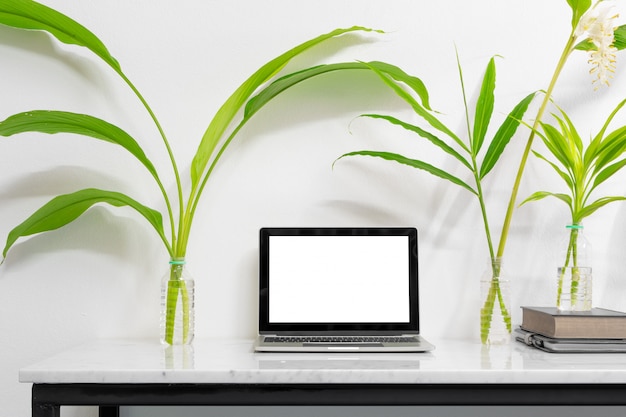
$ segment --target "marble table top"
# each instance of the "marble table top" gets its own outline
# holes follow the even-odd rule
[[[284,353],[253,353],[252,340],[195,340],[192,346],[167,347],[154,340],[98,340],[63,352],[20,370],[20,381],[26,383],[164,383],[280,384],[301,383],[311,384],[354,383],[436,384],[443,383],[477,384],[482,383],[626,383],[626,354],[553,354],[540,351],[516,342],[503,346],[484,347],[477,342],[454,340],[430,340],[438,347],[430,353],[361,354],[343,353],[334,354],[326,353],[292,354]]]

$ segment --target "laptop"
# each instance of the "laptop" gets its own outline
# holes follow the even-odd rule
[[[260,248],[259,336],[254,344],[256,352],[424,352],[434,349],[433,345],[422,338],[419,331],[418,280],[418,237],[416,228],[261,228],[260,233]]]

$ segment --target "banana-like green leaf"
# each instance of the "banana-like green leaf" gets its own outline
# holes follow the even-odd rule
[[[395,78],[391,77],[374,66],[369,66],[383,81],[390,88],[401,98],[405,101],[412,107],[416,114],[420,116],[434,128],[445,134],[451,138],[463,149],[469,153],[471,153],[470,149],[467,146],[456,134],[449,129],[424,107],[410,94],[395,81]]]
[[[428,92],[422,81],[418,78],[407,74],[399,68],[390,64],[374,61],[369,63],[355,62],[319,65],[284,76],[274,81],[247,102],[245,109],[244,118],[249,118],[259,110],[273,98],[287,89],[301,82],[320,75],[335,71],[344,70],[369,70],[374,68],[381,73],[388,75],[397,81],[405,83],[420,97],[422,106],[430,111],[429,97]]]
[[[600,208],[610,203],[618,201],[622,201],[626,200],[626,197],[618,196],[613,196],[611,197],[604,197],[597,200],[590,204],[585,206],[579,213],[577,213],[579,219],[583,220],[581,219],[588,217]]]
[[[519,102],[509,114],[494,136],[483,159],[480,169],[480,179],[482,179],[490,172],[497,162],[516,131],[525,113],[537,93],[531,93]]]
[[[566,203],[571,211],[572,201],[569,195],[559,193],[555,193],[543,191],[539,191],[534,193],[520,204],[520,206],[532,201],[537,201],[547,197],[554,197]]]
[[[364,114],[360,117],[365,117],[385,120],[395,125],[402,127],[407,130],[411,131],[426,139],[459,161],[472,172],[473,170],[471,164],[461,155],[457,151],[447,144],[445,142],[429,132],[424,130],[417,126],[406,123],[394,117],[390,116],[374,114]]]
[[[568,3],[572,10],[572,28],[576,28],[579,21],[582,16],[591,6],[591,0],[567,0],[567,4]]]
[[[372,29],[355,26],[347,29],[338,29],[312,39],[297,46],[270,61],[261,67],[242,84],[236,90],[221,107],[215,115],[204,134],[192,162],[191,171],[192,187],[196,188],[217,145],[222,138],[223,134],[235,116],[250,97],[262,84],[266,82],[279,72],[291,59],[323,41],[349,32],[360,31],[372,32]]]
[[[427,89],[422,80],[417,77],[408,74],[398,67],[384,62],[372,61],[367,64],[370,68],[374,68],[379,71],[389,76],[395,80],[404,84],[411,88],[419,97],[421,101],[421,105],[427,110],[432,111],[429,101],[429,95]]]
[[[84,189],[76,192],[55,197],[39,209],[9,233],[3,252],[3,257],[6,257],[7,252],[19,238],[39,233],[55,230],[70,223],[76,219],[92,206],[99,203],[106,203],[116,207],[128,206],[134,209],[150,222],[170,251],[170,247],[164,234],[161,214],[157,211],[144,206],[133,199],[121,193],[96,189]]]
[[[489,125],[493,111],[495,99],[494,96],[496,77],[495,59],[492,57],[487,66],[483,79],[479,96],[476,105],[472,139],[472,150],[474,156],[478,155],[484,141]]]
[[[415,168],[423,170],[435,176],[449,181],[466,189],[477,196],[476,191],[466,183],[460,179],[442,170],[422,161],[407,158],[401,155],[387,152],[369,151],[356,151],[354,152],[347,153],[337,158],[336,162],[344,157],[357,156],[368,156],[381,158],[385,160],[394,161]]]
[[[76,45],[87,48],[97,55],[118,72],[122,72],[120,66],[116,59],[111,55],[101,40],[83,26],[72,19],[46,6],[31,0],[1,0],[0,5],[0,24],[20,29],[47,31],[63,43]]]
[[[91,137],[122,146],[140,161],[154,177],[158,178],[157,171],[140,146],[130,135],[120,128],[105,121],[88,115],[67,112],[55,111],[36,110],[13,115],[0,123],[0,136],[8,137],[17,134],[29,132],[39,132],[48,134],[69,133]]]

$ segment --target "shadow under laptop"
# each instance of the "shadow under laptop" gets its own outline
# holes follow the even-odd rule
[[[428,352],[420,353],[362,353],[358,354],[346,353],[329,354],[321,353],[264,353],[254,353],[254,359],[258,365],[258,369],[311,370],[378,370],[386,372],[397,370],[415,370],[420,369],[420,362],[434,359],[434,354]]]

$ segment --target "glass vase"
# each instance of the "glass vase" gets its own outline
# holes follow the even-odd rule
[[[511,289],[510,282],[504,273],[502,266],[502,260],[498,258],[490,260],[489,264],[481,278],[481,295],[482,305],[480,317],[480,336],[482,345],[495,345],[508,344],[511,339]]]
[[[574,224],[566,226],[568,232],[561,245],[564,250],[561,252],[557,269],[557,298],[556,302],[557,308],[561,311],[589,311],[592,307],[592,279],[591,256],[591,246],[584,235],[582,224]]]
[[[168,345],[190,345],[194,337],[194,281],[187,269],[184,259],[175,258],[170,261],[167,273],[163,276],[161,284],[161,315],[160,324],[161,342]]]

